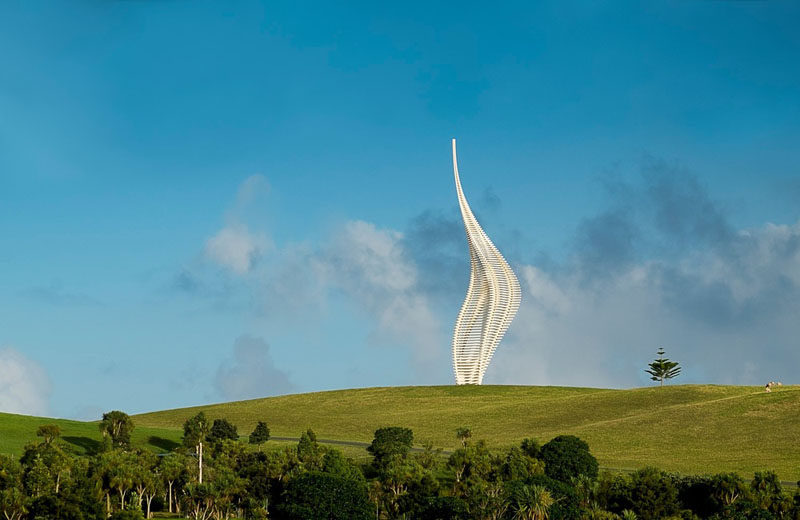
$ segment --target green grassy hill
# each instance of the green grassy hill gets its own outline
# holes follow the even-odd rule
[[[241,434],[248,434],[259,419],[268,422],[274,436],[296,437],[310,427],[323,439],[369,442],[376,428],[392,425],[412,427],[417,444],[429,442],[448,451],[456,446],[455,429],[461,426],[471,427],[475,439],[485,439],[491,446],[507,447],[529,436],[544,442],[559,434],[574,434],[586,440],[604,468],[636,468],[648,465],[683,473],[737,471],[748,477],[756,470],[775,469],[783,480],[794,481],[800,478],[800,386],[784,386],[766,394],[761,387],[689,385],[620,390],[581,388],[484,385],[468,386],[374,388],[301,394],[149,413],[135,416],[134,442],[156,449],[168,448],[180,439],[183,421],[202,410],[212,419],[223,416],[237,425]],[[58,422],[64,431],[64,438],[78,447],[100,441],[96,423],[50,420],[0,414],[0,452],[17,452],[26,441],[33,439],[37,424]]]
[[[68,451],[77,454],[93,453],[100,447],[102,438],[97,422],[86,422],[0,413],[0,453],[20,455],[27,443],[41,441],[35,436],[38,426],[45,424],[57,424],[61,429],[61,439]],[[182,433],[173,429],[148,428],[137,425],[132,436],[132,440],[136,445],[146,447],[156,452],[169,451],[179,444]]]
[[[268,422],[274,436],[297,436],[307,428],[312,428],[320,438],[369,442],[376,428],[392,424],[412,428],[417,443],[429,442],[450,450],[456,446],[455,429],[461,426],[471,427],[475,439],[485,439],[492,446],[507,447],[529,436],[544,442],[559,434],[574,434],[586,440],[603,467],[636,468],[648,465],[684,473],[736,471],[749,476],[755,470],[775,469],[784,480],[800,479],[800,386],[784,386],[766,394],[762,387],[687,385],[618,390],[584,388],[486,385],[480,386],[404,387],[359,389],[292,395],[136,415],[135,423],[155,428],[178,429],[188,417],[203,409],[210,418],[226,417],[238,426],[241,434],[251,431],[258,419]]]

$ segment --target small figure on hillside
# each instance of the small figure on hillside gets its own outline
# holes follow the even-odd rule
[[[769,393],[770,391],[771,393],[771,384],[769,383],[768,382],[765,386],[765,392]]]

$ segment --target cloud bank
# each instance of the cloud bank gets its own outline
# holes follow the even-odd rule
[[[607,176],[601,182],[609,198],[606,207],[577,225],[568,254],[558,261],[543,251],[533,256],[519,247],[527,238],[519,232],[493,237],[501,251],[510,257],[523,286],[523,304],[485,377],[488,383],[555,384],[621,387],[648,384],[643,370],[660,346],[685,367],[679,381],[752,384],[773,380],[791,381],[798,361],[796,318],[800,313],[800,225],[767,224],[749,229],[736,229],[729,217],[729,208],[714,199],[696,176],[676,165],[647,158],[633,181]],[[294,243],[272,248],[257,266],[238,253],[249,249],[219,240],[220,252],[208,257],[239,277],[247,276],[256,308],[271,315],[311,309],[324,313],[332,299],[344,297],[369,318],[371,329],[366,336],[369,344],[400,346],[410,354],[408,383],[443,383],[441,365],[449,363],[450,331],[468,283],[468,256],[462,227],[456,211],[426,211],[411,219],[404,230],[387,229],[361,219],[344,222],[319,244]],[[489,219],[501,205],[497,196],[487,190],[485,208]],[[530,222],[519,223],[526,229],[535,229],[535,214]]]
[[[574,252],[566,262],[546,270],[533,265],[518,266],[524,288],[523,305],[511,330],[506,349],[499,352],[491,380],[498,382],[540,383],[623,387],[648,383],[643,370],[660,345],[684,366],[682,382],[762,384],[770,380],[795,380],[794,370],[798,365],[797,318],[800,314],[800,225],[766,224],[758,228],[737,230],[729,220],[724,206],[713,200],[696,177],[674,166],[651,160],[646,162],[637,183],[610,182],[605,185],[611,197],[610,207],[595,216],[585,219],[576,231]]]
[[[0,411],[19,414],[46,416],[49,410],[49,399],[51,391],[51,383],[44,369],[36,362],[26,357],[16,349],[9,347],[2,347],[0,351]]]

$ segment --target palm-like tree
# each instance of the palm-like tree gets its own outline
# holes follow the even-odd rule
[[[514,520],[547,520],[549,517],[549,511],[551,507],[556,501],[548,490],[544,486],[538,485],[533,485],[529,486],[523,486],[516,491],[513,498]]]

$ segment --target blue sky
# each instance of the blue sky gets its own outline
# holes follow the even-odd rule
[[[452,180],[448,140],[458,138],[463,186],[484,228],[517,270],[523,285],[523,306],[486,376],[486,382],[628,387],[649,384],[642,369],[660,345],[685,366],[680,381],[749,384],[791,379],[798,362],[800,286],[800,8],[793,2],[518,2],[490,8],[484,3],[324,4],[174,1],[135,2],[1,3],[0,16],[0,410],[91,419],[112,407],[133,412],[292,392],[375,385],[450,384],[449,335],[468,282],[468,265]]]

